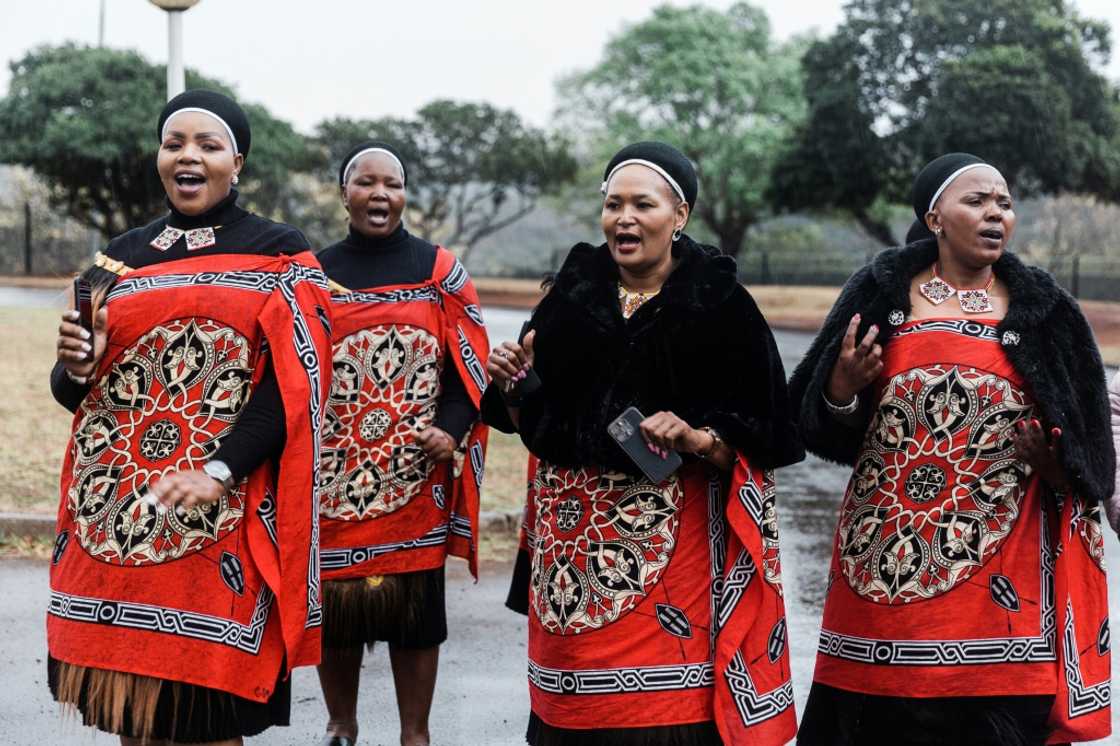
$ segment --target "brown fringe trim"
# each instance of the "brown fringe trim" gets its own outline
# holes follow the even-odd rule
[[[166,682],[158,678],[82,666],[59,661],[57,670],[58,684],[56,699],[59,703],[82,713],[84,724],[115,734],[128,733],[132,738],[149,739],[154,731],[156,711],[162,687],[166,684],[171,686],[173,701],[178,702],[181,687],[175,682]]]
[[[323,648],[351,648],[372,645],[375,640],[382,639],[386,632],[407,628],[417,623],[420,618],[426,589],[424,573],[406,573],[354,579],[323,582]]]

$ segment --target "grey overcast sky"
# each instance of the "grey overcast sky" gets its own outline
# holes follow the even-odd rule
[[[645,18],[662,0],[402,0],[203,0],[184,16],[185,57],[187,65],[234,85],[242,98],[259,102],[305,131],[327,116],[405,116],[436,97],[480,100],[515,109],[534,124],[546,125],[555,105],[553,82],[564,73],[594,64],[607,40],[625,24]],[[99,0],[4,0],[0,28],[0,90],[7,91],[8,63],[37,45],[70,41],[97,43]],[[146,0],[106,0],[105,42],[110,47],[136,49],[153,61],[167,59],[166,15]],[[753,0],[767,11],[779,39],[814,29],[827,34],[841,19],[841,0]],[[1114,0],[1075,0],[1082,14],[1110,21],[1120,42],[1120,4]],[[1107,74],[1120,79],[1120,61],[1113,60]],[[726,8],[730,1],[704,3]]]

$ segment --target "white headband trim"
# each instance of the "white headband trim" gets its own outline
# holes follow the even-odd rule
[[[223,127],[229,138],[235,154],[240,153],[237,142],[232,130],[226,121],[214,112],[207,109],[196,107],[184,107],[173,112],[165,121],[161,135],[161,140],[166,138],[167,131],[173,118],[182,113],[191,112],[202,113],[210,116],[218,121]]]
[[[998,169],[986,163],[973,163],[960,168],[949,176],[941,185],[934,194],[930,201],[927,212],[932,211],[943,192],[960,176],[966,172],[976,168],[987,167],[999,173]]]
[[[669,175],[662,167],[657,164],[647,160],[634,158],[626,160],[617,165],[611,170],[601,186],[601,193],[605,195],[607,192],[609,184],[617,172],[624,167],[635,164],[641,165],[653,170],[662,176],[670,185],[681,201],[688,202],[681,187],[674,178]]]
[[[365,155],[372,153],[382,153],[390,157],[396,163],[401,173],[402,179],[406,184],[405,170],[403,164],[397,156],[387,149],[379,147],[370,147],[360,151],[348,161],[343,171],[343,187],[347,183],[352,169],[358,160]]]

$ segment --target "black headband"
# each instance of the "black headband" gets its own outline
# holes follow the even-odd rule
[[[403,182],[407,187],[407,170],[402,157],[394,147],[386,142],[374,140],[367,140],[353,147],[343,158],[339,170],[339,186],[345,186],[346,177],[357,159],[368,152],[382,152],[395,159],[400,167]]]
[[[235,152],[247,156],[250,150],[251,132],[248,118],[243,109],[232,99],[220,93],[203,89],[194,89],[180,94],[171,99],[162,110],[157,125],[157,138],[162,142],[166,123],[174,115],[183,111],[197,111],[205,113],[219,120],[225,127],[227,133],[231,139]]]
[[[951,153],[939,157],[927,164],[918,175],[913,185],[911,193],[912,205],[918,220],[924,225],[926,215],[933,207],[945,189],[959,176],[966,171],[976,167],[989,166],[982,158],[966,153]]]
[[[698,178],[693,164],[685,155],[675,148],[665,143],[654,141],[646,141],[629,145],[618,151],[608,164],[604,172],[603,183],[604,194],[611,178],[618,169],[633,163],[641,164],[659,173],[679,197],[689,205],[690,210],[694,208],[699,188]]]

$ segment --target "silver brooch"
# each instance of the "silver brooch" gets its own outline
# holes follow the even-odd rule
[[[150,242],[150,246],[160,251],[167,251],[186,231],[167,226],[163,230],[155,239]]]
[[[1016,331],[1006,330],[1002,336],[1002,344],[1005,346],[1017,346],[1021,340],[1020,334]]]
[[[899,326],[905,322],[905,314],[899,308],[891,311],[888,317],[888,322],[893,326]]]
[[[151,247],[160,251],[166,251],[182,236],[186,235],[187,251],[201,250],[216,244],[215,227],[207,227],[185,230],[167,226],[157,237],[150,242]]]

